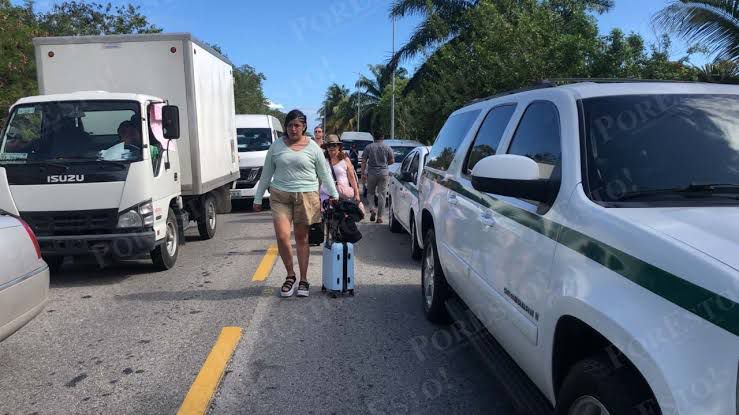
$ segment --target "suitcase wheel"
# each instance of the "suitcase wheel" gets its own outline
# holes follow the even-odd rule
[[[324,292],[326,291],[326,287],[323,285],[322,284],[321,291]]]
[[[349,294],[350,296],[354,296],[354,289],[350,289],[352,290],[349,290]]]

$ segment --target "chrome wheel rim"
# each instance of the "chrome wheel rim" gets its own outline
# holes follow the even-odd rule
[[[590,396],[584,396],[575,401],[568,412],[568,415],[610,415],[608,410],[599,400],[594,397]]]
[[[211,199],[208,203],[206,212],[207,216],[207,218],[210,229],[215,229],[216,225],[216,215],[214,203]]]
[[[169,256],[173,257],[176,252],[177,248],[177,232],[175,224],[172,222],[167,222],[166,239],[166,249]]]
[[[427,309],[431,307],[433,300],[434,287],[435,269],[435,262],[433,250],[433,247],[429,246],[426,250],[426,252],[423,269],[424,282],[423,286],[425,302]]]

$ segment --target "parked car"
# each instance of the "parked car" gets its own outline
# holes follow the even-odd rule
[[[422,143],[415,141],[411,140],[393,139],[383,141],[386,145],[390,146],[394,153],[395,163],[389,167],[390,173],[393,174],[397,172],[400,168],[401,164],[409,154],[412,150],[423,145]]]
[[[273,142],[285,133],[279,120],[273,116],[258,114],[249,114],[247,115],[236,115],[237,144],[239,155],[240,178],[235,182],[231,191],[231,200],[237,200],[241,199],[252,202],[262,173],[267,152]],[[264,197],[269,199],[269,190]]]
[[[406,230],[410,235],[411,241],[411,258],[420,259],[422,254],[418,233],[415,224],[415,218],[419,211],[418,198],[418,184],[422,174],[424,164],[431,147],[421,146],[412,149],[407,155],[396,172],[390,176],[388,204],[389,226],[391,232],[398,233]]]
[[[427,318],[435,322],[448,322],[448,303],[463,301],[561,415],[594,413],[737,414],[739,346],[739,107],[739,86],[677,83],[605,83],[589,82],[510,93],[473,103],[452,113],[439,133],[429,155],[419,187],[421,211],[415,223],[424,236],[422,273],[423,305]]]
[[[394,155],[394,163],[388,167],[389,174],[391,176],[397,173],[408,154],[415,148],[422,146],[424,144],[411,140],[391,139],[389,140],[384,140],[385,144],[391,147]],[[388,182],[388,185],[386,195],[386,206],[389,206],[390,187]],[[375,196],[376,202],[377,204],[377,197]]]
[[[20,219],[0,209],[0,277],[0,342],[11,335],[32,320],[43,308],[48,297],[49,287],[49,268],[42,258],[38,242],[30,226]]]
[[[361,177],[361,161],[363,152],[365,147],[375,141],[374,138],[369,132],[362,132],[346,131],[341,134],[340,140],[342,141],[344,150],[348,154],[352,146],[356,144],[359,158],[359,162],[355,169],[357,171],[357,175]]]

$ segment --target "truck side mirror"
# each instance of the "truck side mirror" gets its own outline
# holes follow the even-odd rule
[[[162,121],[165,139],[179,139],[180,137],[179,110],[177,106],[167,105],[162,108]]]

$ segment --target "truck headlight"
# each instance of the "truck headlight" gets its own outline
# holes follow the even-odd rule
[[[152,201],[148,201],[143,203],[139,207],[139,213],[142,217],[144,226],[151,226],[154,224],[153,207]]]
[[[135,210],[129,210],[119,216],[117,228],[139,228],[143,227],[143,220],[141,215]]]
[[[153,209],[153,205],[151,200],[149,200],[129,209],[123,213],[120,213],[117,228],[141,228],[145,226],[152,226],[154,222]]]

